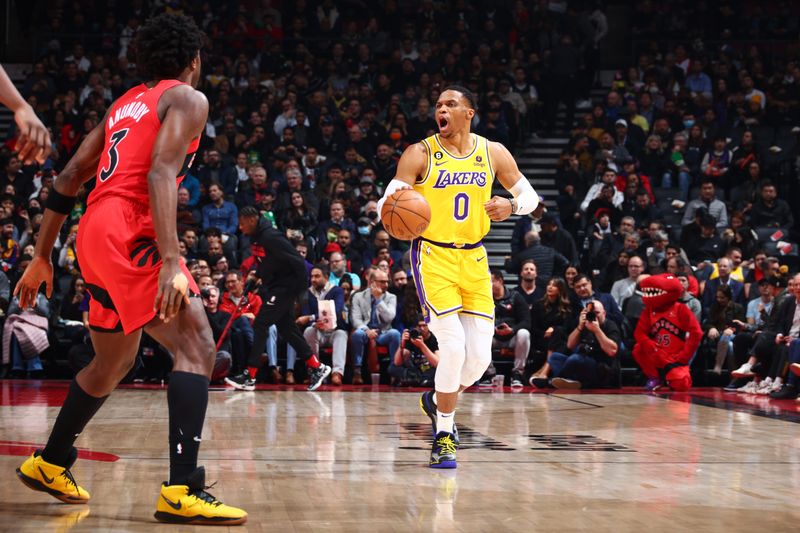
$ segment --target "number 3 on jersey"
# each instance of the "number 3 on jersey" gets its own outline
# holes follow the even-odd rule
[[[126,136],[128,133],[128,128],[124,128],[110,135],[111,145],[108,150],[109,161],[108,164],[108,168],[104,168],[99,172],[98,177],[102,183],[110,178],[115,170],[119,162],[119,156],[117,146]]]

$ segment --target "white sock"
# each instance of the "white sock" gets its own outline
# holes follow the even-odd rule
[[[443,413],[437,409],[437,428],[436,426],[437,433],[443,431],[449,433],[453,433],[454,412],[448,413]]]

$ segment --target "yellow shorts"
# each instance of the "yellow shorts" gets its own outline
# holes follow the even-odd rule
[[[437,245],[422,239],[417,239],[412,242],[412,269],[418,295],[426,321],[431,316],[442,317],[455,313],[466,313],[494,321],[494,308],[487,254],[485,248],[481,245],[474,248],[450,248]]]

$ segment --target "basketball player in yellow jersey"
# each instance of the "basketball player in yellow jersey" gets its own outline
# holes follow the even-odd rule
[[[422,194],[430,204],[432,213],[429,227],[412,244],[412,266],[418,294],[425,317],[438,340],[441,354],[435,377],[435,391],[423,393],[420,403],[424,412],[431,418],[434,438],[430,461],[432,468],[455,468],[458,439],[454,423],[454,415],[458,394],[482,376],[491,361],[491,345],[494,332],[494,308],[487,256],[481,240],[489,230],[491,221],[505,220],[512,214],[526,214],[541,210],[538,197],[509,152],[503,145],[471,133],[470,125],[475,112],[475,99],[468,89],[451,85],[442,92],[436,104],[435,116],[440,133],[407,148],[399,161],[396,176],[388,185],[378,207],[379,214],[384,201],[397,190],[412,188]],[[513,195],[512,199],[491,195],[494,177]]]

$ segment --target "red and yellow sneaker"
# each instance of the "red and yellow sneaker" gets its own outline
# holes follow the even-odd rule
[[[205,491],[204,482],[205,473],[203,467],[198,467],[189,477],[186,485],[169,485],[165,482],[162,486],[157,503],[155,518],[161,522],[170,523],[205,525],[235,525],[244,524],[247,519],[247,514],[244,510],[226,505]]]
[[[90,494],[76,483],[68,467],[60,466],[45,461],[41,456],[41,450],[36,450],[16,471],[19,478],[25,485],[34,490],[45,492],[66,503],[73,504],[86,504],[90,498]]]

